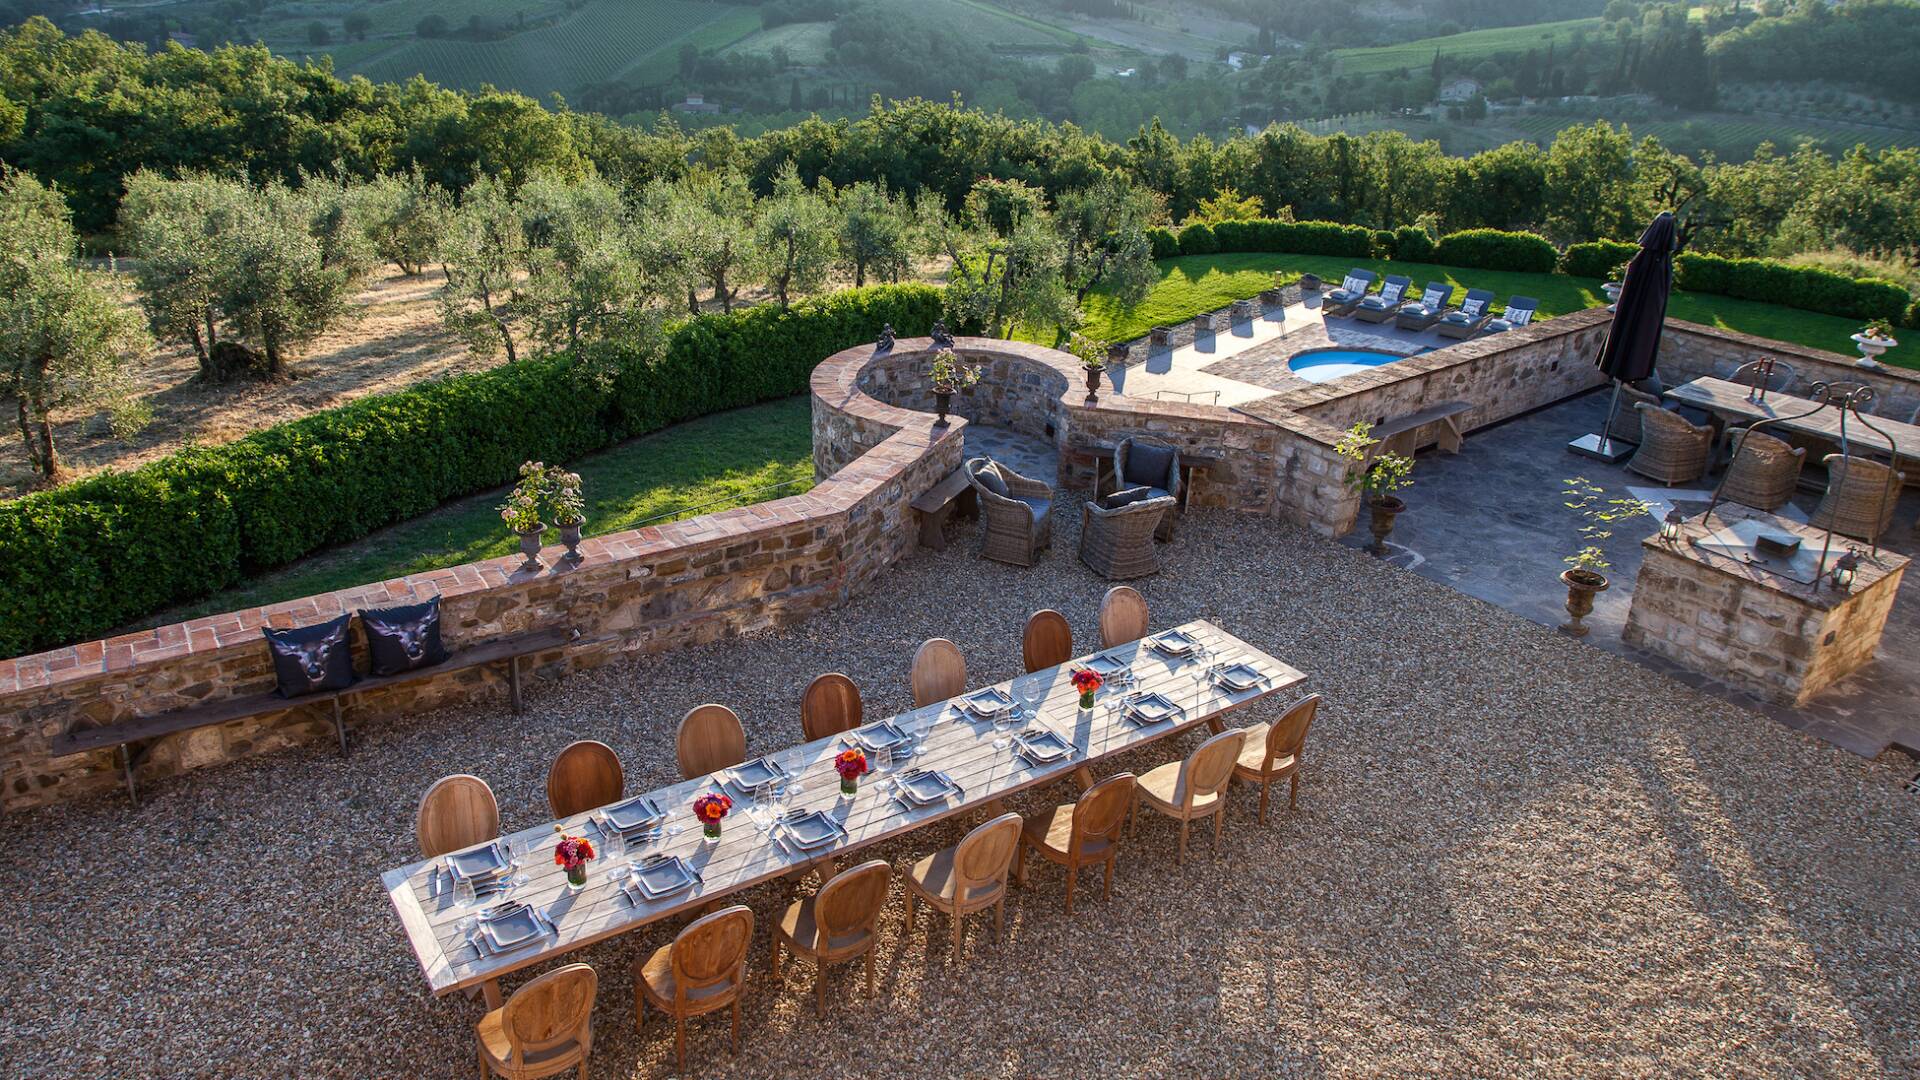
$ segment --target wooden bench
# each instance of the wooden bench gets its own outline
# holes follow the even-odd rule
[[[1421,431],[1430,425],[1440,425],[1434,433],[1435,443],[1447,453],[1457,454],[1463,444],[1464,435],[1459,426],[1458,417],[1471,410],[1472,404],[1461,401],[1449,401],[1432,405],[1407,415],[1390,419],[1372,429],[1371,435],[1376,441],[1368,448],[1367,465],[1379,455],[1390,451],[1412,456],[1423,443]]]
[[[944,529],[949,519],[957,514],[964,519],[977,519],[979,515],[978,495],[972,486],[964,466],[912,501],[911,506],[918,516],[920,528],[919,544],[934,550],[944,550],[947,545]]]
[[[70,727],[51,740],[51,756],[57,759],[113,747],[119,748],[125,784],[131,799],[138,805],[135,770],[164,736],[319,704],[330,705],[332,722],[344,757],[349,751],[343,718],[342,699],[353,694],[394,686],[444,673],[507,661],[512,706],[516,714],[523,710],[519,658],[574,642],[578,633],[565,627],[496,639],[455,652],[443,663],[394,675],[365,677],[347,688],[288,698],[272,693],[254,694],[107,725],[80,728]]]

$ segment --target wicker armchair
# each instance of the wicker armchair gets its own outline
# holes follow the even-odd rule
[[[1638,405],[1643,403],[1655,408],[1663,408],[1657,396],[1630,385],[1622,384],[1619,389],[1619,408],[1613,417],[1611,429],[1614,437],[1639,445],[1645,441],[1637,409]]]
[[[1722,483],[1721,498],[1757,509],[1771,511],[1788,503],[1796,489],[1806,452],[1770,435],[1741,430],[1731,434],[1732,458]]]
[[[1053,494],[1051,487],[1043,482],[1026,478],[986,458],[969,459],[966,466],[969,481],[979,496],[985,528],[981,557],[1022,566],[1033,566],[1040,551],[1051,545],[1051,505]]]
[[[1672,412],[1642,402],[1634,405],[1641,422],[1641,444],[1625,467],[1632,471],[1669,485],[1679,482],[1696,480],[1705,474],[1712,455],[1714,436],[1712,428],[1694,424]]]
[[[1137,436],[1121,440],[1114,452],[1114,471],[1116,491],[1136,487],[1148,487],[1150,497],[1170,496],[1176,501],[1176,512],[1180,490],[1180,456],[1177,448],[1155,439]],[[1159,540],[1170,540],[1173,536],[1175,511],[1162,514],[1156,535]]]
[[[1891,522],[1905,476],[1878,462],[1858,456],[1831,454],[1824,459],[1828,472],[1828,485],[1823,499],[1809,520],[1815,528],[1828,528],[1845,535],[1874,542]]]
[[[1123,492],[1100,502],[1084,502],[1079,554],[1082,561],[1096,573],[1109,580],[1124,580],[1150,575],[1160,570],[1155,541],[1155,532],[1164,516],[1172,513],[1176,503],[1172,496],[1133,496]]]

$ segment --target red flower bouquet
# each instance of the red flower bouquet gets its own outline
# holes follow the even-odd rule
[[[586,837],[566,835],[557,825],[555,830],[561,832],[561,838],[555,849],[555,863],[565,869],[570,888],[577,889],[585,884],[587,862],[595,858],[596,854],[590,841]]]
[[[1091,669],[1081,668],[1071,673],[1071,683],[1080,694],[1079,706],[1083,709],[1093,708],[1095,694],[1104,681],[1101,675]]]
[[[840,777],[842,794],[850,796],[856,792],[858,779],[869,771],[869,765],[864,752],[856,748],[850,748],[840,753],[833,763]]]
[[[732,799],[723,793],[707,793],[695,798],[692,808],[696,818],[702,822],[705,835],[709,840],[717,840],[721,834],[721,823],[730,811],[733,804]]]

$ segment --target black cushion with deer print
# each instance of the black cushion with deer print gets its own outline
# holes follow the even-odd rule
[[[292,698],[328,690],[343,689],[354,684],[355,676],[348,634],[351,616],[344,614],[328,622],[295,629],[262,629],[271,653],[280,696]]]
[[[369,648],[371,672],[377,676],[393,675],[442,663],[447,659],[441,633],[440,597],[436,596],[422,603],[381,609],[359,611]]]

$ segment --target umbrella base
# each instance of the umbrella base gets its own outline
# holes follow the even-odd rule
[[[1638,444],[1611,437],[1590,433],[1570,442],[1567,449],[1574,454],[1612,464],[1617,464],[1629,457],[1638,449]]]

